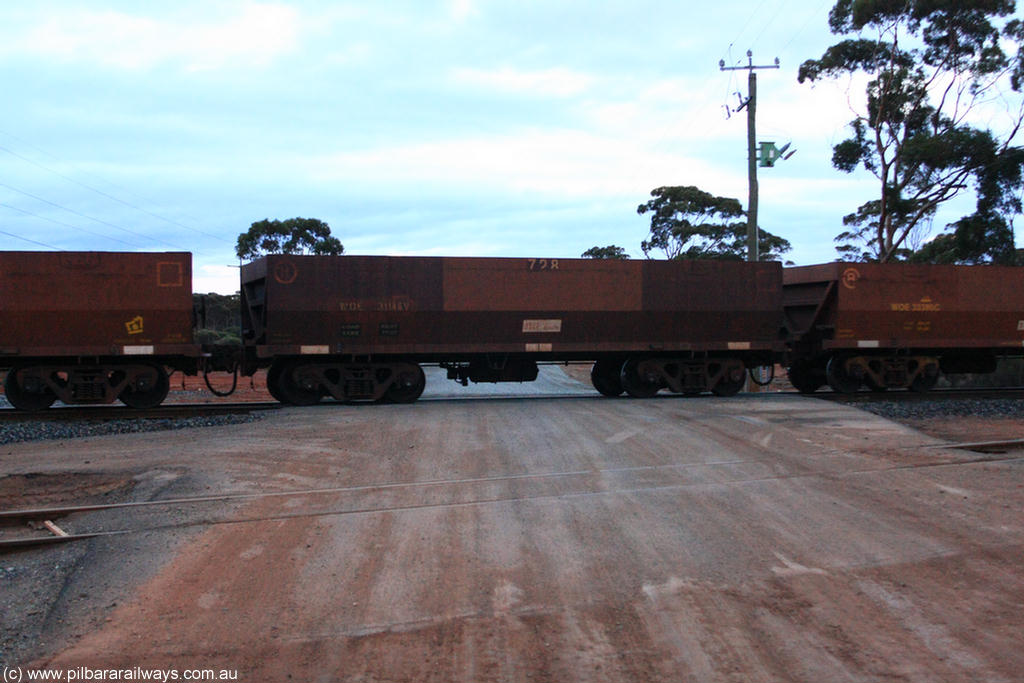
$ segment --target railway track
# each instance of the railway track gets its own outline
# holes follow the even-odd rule
[[[391,482],[270,492],[236,493],[178,498],[7,510],[0,511],[0,553],[32,547],[56,545],[81,540],[187,528],[245,524],[303,518],[329,517],[425,509],[450,508],[496,504],[518,500],[536,500],[617,495],[707,486],[706,482],[609,488],[594,477],[633,470],[676,469],[678,465],[649,466],[568,471],[412,482]],[[353,497],[348,504],[334,502],[321,506],[306,504],[304,509],[285,509],[270,513],[218,517],[215,511],[206,518],[135,526],[129,521],[121,528],[110,529],[79,516],[106,511],[172,507],[180,509],[205,505],[257,500],[314,498],[323,496]],[[952,460],[946,457],[909,464],[895,464],[852,471],[853,475],[875,472],[969,466],[987,463],[1021,461],[1024,439],[1006,441],[937,445],[935,449],[955,449],[973,452],[971,456]],[[431,495],[403,504],[379,504],[372,499],[358,503],[356,496],[377,494],[395,490],[451,493],[443,496]],[[721,483],[729,484],[802,479],[824,476],[819,471],[764,476],[740,476]],[[491,492],[483,494],[475,489],[500,484],[522,484],[562,481],[565,487],[540,486],[536,492]],[[715,463],[698,463],[690,466],[731,468],[751,461],[729,460]],[[69,517],[67,527],[78,529],[69,533],[53,522]]]
[[[165,404],[156,408],[142,410],[120,405],[76,406],[58,406],[42,411],[29,413],[6,407],[0,407],[0,422],[47,421],[146,419],[178,418],[236,414],[281,409],[283,404],[272,401]],[[837,393],[827,389],[810,394],[801,394],[795,390],[762,392],[745,396],[807,396],[828,401],[849,403],[947,401],[958,400],[1024,400],[1024,388],[958,389],[938,389],[921,393],[906,391],[877,392],[863,391],[851,394]],[[547,394],[510,393],[490,395],[484,394],[456,397],[464,400],[496,398],[588,398],[579,394]],[[693,397],[659,394],[656,399],[692,400],[696,398],[715,399],[710,395]],[[450,395],[424,397],[424,400],[453,400]]]
[[[1024,388],[987,388],[983,389],[937,389],[926,392],[898,391],[886,391],[876,392],[864,391],[851,394],[838,393],[830,391],[821,391],[808,395],[820,399],[848,403],[865,403],[882,401],[891,402],[907,402],[973,400],[981,401],[994,400],[1017,400],[1024,399]]]
[[[28,413],[10,408],[0,408],[0,422],[53,421],[101,421],[147,419],[173,419],[222,415],[241,414],[257,411],[278,410],[282,405],[276,402],[234,402],[230,403],[205,403],[167,404],[151,409],[135,409],[119,405],[80,406],[82,405],[53,407],[46,410]]]

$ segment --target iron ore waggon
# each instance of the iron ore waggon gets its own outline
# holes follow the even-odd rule
[[[848,263],[833,263],[785,269],[783,283],[783,304],[790,337],[789,379],[801,392],[812,392],[827,383],[836,392],[852,393],[863,385],[870,389],[905,388],[923,392],[933,387],[941,373],[985,373],[994,371],[999,357],[1024,356],[1024,267]]]
[[[268,388],[281,402],[309,405],[328,395],[340,400],[415,401],[424,389],[423,363],[435,363],[446,369],[449,378],[461,382],[531,381],[537,377],[539,362],[593,360],[593,385],[604,395],[652,396],[663,388],[682,393],[734,394],[743,386],[747,368],[770,364],[781,347],[781,264],[710,261],[635,261],[564,259],[273,255],[242,266],[242,312],[245,353],[244,375],[268,366]]]
[[[122,403],[139,408],[156,406],[168,395],[169,374],[241,369],[246,376],[266,367],[268,389],[282,402],[308,406],[329,395],[339,400],[416,401],[425,387],[424,364],[436,364],[457,382],[520,382],[536,380],[539,363],[592,362],[591,381],[601,394],[649,397],[664,389],[683,394],[738,392],[750,368],[783,362],[796,389],[810,393],[827,384],[839,392],[900,387],[922,392],[933,387],[941,373],[992,372],[999,357],[1024,357],[1024,267],[840,263],[782,269],[779,263],[693,261],[272,255],[241,268],[242,347],[202,347],[194,342],[190,253],[0,252],[0,364],[7,398],[17,409],[38,410],[54,403]]]
[[[58,400],[68,403],[109,403],[119,399],[130,407],[145,408],[160,404],[169,390],[168,368],[195,374],[201,352],[193,342],[193,318],[191,253],[25,252],[0,252],[0,369],[6,370],[5,393],[11,405],[23,410],[39,410]]]

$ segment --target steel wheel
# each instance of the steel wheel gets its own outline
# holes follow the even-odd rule
[[[425,374],[419,364],[411,363],[400,369],[395,379],[386,391],[384,398],[390,403],[411,403],[417,400],[424,390],[426,382]]]
[[[870,391],[875,392],[883,392],[889,389],[887,385],[876,382],[870,374],[866,374],[864,379],[864,383]]]
[[[56,401],[56,396],[49,388],[45,388],[40,392],[33,392],[25,390],[18,378],[21,369],[16,368],[9,371],[5,380],[5,394],[8,401],[17,409],[25,411],[36,411],[46,409]]]
[[[798,360],[793,363],[793,365],[788,368],[787,373],[789,381],[799,392],[807,394],[814,393],[825,383],[820,371],[814,368],[805,361]]]
[[[829,386],[838,393],[843,393],[847,394],[854,393],[858,390],[861,384],[861,380],[848,373],[845,368],[845,364],[846,358],[839,356],[833,356],[829,361],[826,367],[826,375]]]
[[[937,366],[926,366],[917,375],[908,387],[910,391],[917,392],[926,392],[934,388],[938,381],[939,377],[939,371]]]
[[[310,406],[319,403],[323,395],[323,392],[316,377],[311,371],[311,366],[303,366],[303,362],[298,360],[290,360],[282,364],[277,382],[277,390],[286,403],[298,406]]]
[[[281,392],[279,384],[282,371],[282,365],[276,362],[267,370],[266,381],[266,386],[268,391],[274,399],[281,403],[288,403]]]
[[[153,408],[161,404],[168,394],[169,390],[169,378],[165,368],[158,366],[149,366],[148,369],[154,374],[148,377],[141,377],[136,379],[136,388],[130,385],[123,390],[118,398],[127,406],[137,409],[148,409]]]
[[[712,392],[717,396],[723,397],[728,396],[732,396],[739,392],[743,387],[745,383],[745,373],[741,373],[739,379],[730,378],[727,374],[723,374],[719,380],[712,388]]]
[[[622,363],[612,359],[600,359],[594,363],[591,372],[591,380],[594,387],[601,394],[608,397],[619,397],[624,391],[620,375]]]
[[[620,374],[621,385],[627,394],[635,398],[650,398],[657,394],[661,387],[661,383],[643,371],[644,360],[636,358],[630,358],[623,364]]]

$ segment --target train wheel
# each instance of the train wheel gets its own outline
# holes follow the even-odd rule
[[[621,385],[626,393],[633,398],[650,398],[657,394],[661,387],[661,383],[642,370],[643,359],[630,358],[623,364],[620,374]]]
[[[293,360],[286,362],[281,366],[280,375],[277,382],[277,389],[286,403],[298,406],[310,406],[319,403],[322,397],[323,393],[315,376],[307,372],[302,371],[302,361]]]
[[[884,384],[881,384],[874,380],[870,374],[866,374],[864,379],[864,383],[870,391],[875,392],[883,392],[887,390],[888,386]]]
[[[739,378],[731,377],[726,372],[712,388],[712,393],[721,397],[732,396],[738,393],[744,387],[746,376],[741,367]]]
[[[934,388],[938,381],[939,373],[937,366],[932,366],[930,373],[927,367],[917,375],[908,387],[910,391],[921,393],[926,392]]]
[[[609,397],[619,397],[624,391],[620,375],[622,364],[611,359],[600,359],[594,363],[591,373],[592,384],[597,391],[603,395]]]
[[[266,386],[268,391],[274,399],[281,403],[288,403],[281,392],[280,387],[280,380],[283,366],[279,363],[273,363],[267,372],[266,379]]]
[[[56,396],[50,389],[45,387],[40,392],[28,391],[23,387],[18,378],[20,370],[16,368],[9,371],[5,380],[5,394],[8,401],[17,409],[25,411],[36,411],[48,408],[56,401]]]
[[[794,362],[787,371],[788,378],[791,384],[801,393],[808,394],[813,393],[819,389],[824,383],[823,379],[820,372],[813,369],[809,363],[799,360]]]
[[[148,366],[155,373],[148,382],[137,382],[135,389],[130,385],[124,389],[118,397],[127,406],[137,409],[149,409],[160,405],[167,396],[169,391],[169,378],[165,368],[158,366]]]
[[[848,394],[855,393],[859,388],[861,384],[861,380],[847,372],[844,366],[846,359],[841,356],[833,356],[829,361],[826,367],[826,377],[829,385],[835,392]]]
[[[388,388],[384,397],[388,402],[401,404],[414,402],[420,397],[424,390],[426,382],[425,374],[420,366],[414,363],[405,364],[398,372],[394,381]]]

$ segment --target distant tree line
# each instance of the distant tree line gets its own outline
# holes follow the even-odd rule
[[[195,339],[197,343],[208,343],[241,344],[240,331],[241,324],[240,313],[240,293],[235,294],[225,295],[215,293],[201,294],[193,294],[193,305],[198,314],[196,322]]]

